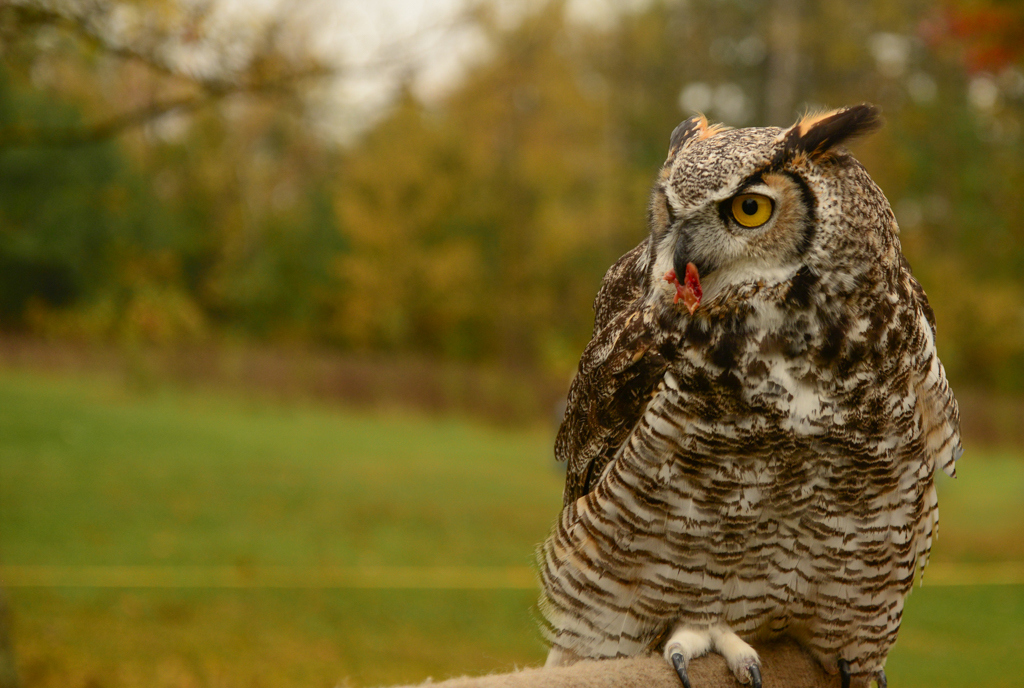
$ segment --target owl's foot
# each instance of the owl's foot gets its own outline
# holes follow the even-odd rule
[[[691,688],[686,668],[688,663],[692,659],[706,654],[711,648],[712,643],[710,629],[689,627],[680,625],[674,631],[665,645],[664,656],[674,668],[685,688]]]
[[[752,688],[761,688],[760,662],[756,651],[726,626],[722,625],[711,629],[712,638],[716,651],[724,657],[730,669],[740,683],[751,684]]]
[[[722,625],[710,628],[703,628],[680,625],[674,631],[666,643],[664,653],[665,658],[676,669],[684,688],[691,688],[686,668],[690,660],[703,655],[712,650],[723,656],[727,664],[740,683],[750,684],[751,688],[761,688],[760,662],[757,653],[726,626]]]

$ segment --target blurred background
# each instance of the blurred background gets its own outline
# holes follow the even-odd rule
[[[559,511],[561,482],[551,451],[558,410],[592,326],[591,303],[606,267],[644,237],[646,198],[675,124],[697,110],[733,126],[788,125],[805,109],[872,101],[883,108],[888,125],[853,149],[894,205],[904,251],[935,306],[940,354],[961,404],[967,451],[955,482],[939,477],[943,522],[931,569],[913,596],[887,672],[898,686],[1018,685],[1024,665],[1024,109],[1024,4],[1007,0],[377,0],[0,0],[0,688],[162,686],[364,686],[503,670],[543,661],[545,649],[536,628],[533,552]]]

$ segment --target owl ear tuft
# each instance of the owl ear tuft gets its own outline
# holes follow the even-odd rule
[[[709,125],[706,117],[699,113],[681,123],[674,129],[670,138],[670,145],[667,160],[671,160],[690,140],[704,140],[729,129],[729,127],[721,124]]]
[[[806,114],[781,136],[787,157],[800,153],[805,153],[813,159],[821,157],[834,147],[854,138],[871,132],[882,126],[883,122],[880,111],[876,106],[866,103],[835,110]]]

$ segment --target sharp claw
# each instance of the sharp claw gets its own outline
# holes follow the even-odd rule
[[[838,664],[839,671],[841,678],[841,684],[842,688],[850,688],[851,684],[851,675],[849,663],[846,659],[839,659]]]
[[[685,688],[691,688],[691,686],[686,669],[686,661],[681,653],[676,652],[671,655],[671,660],[676,672]]]
[[[876,678],[877,688],[887,688],[887,678],[883,669],[879,669],[876,674]]]
[[[757,665],[754,665],[749,668],[750,680],[751,688],[762,688],[762,680],[760,670]]]

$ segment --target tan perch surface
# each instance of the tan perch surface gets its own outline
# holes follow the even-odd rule
[[[418,685],[437,688],[681,688],[682,684],[672,668],[659,656],[598,661],[584,661],[569,667],[547,669],[531,668],[505,674],[456,678],[437,683],[430,681]],[[786,641],[767,645],[755,645],[762,661],[763,688],[838,688],[840,681],[838,676],[830,676],[805,652],[795,642]],[[721,656],[712,654],[691,661],[687,669],[693,688],[737,688],[741,686],[729,670]]]

